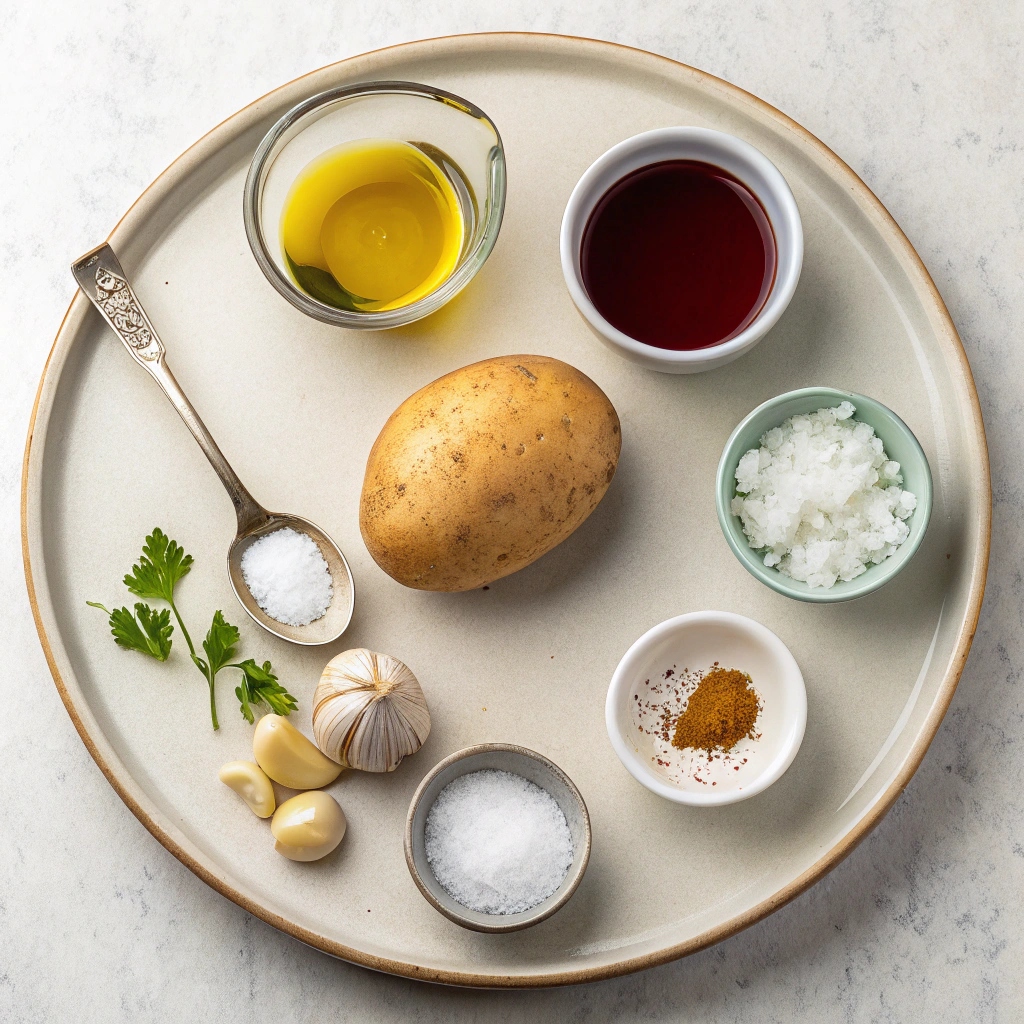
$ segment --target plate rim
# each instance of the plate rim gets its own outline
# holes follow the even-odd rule
[[[720,942],[752,925],[789,903],[843,861],[887,814],[920,765],[951,702],[975,636],[983,600],[991,545],[992,494],[989,455],[980,401],[965,349],[950,315],[922,259],[889,211],[850,166],[802,125],[756,95],[700,69],[638,47],[581,36],[526,32],[484,32],[439,36],[382,47],[320,67],[276,87],[218,123],[165,168],[135,200],[107,237],[112,245],[143,216],[219,147],[218,137],[230,123],[240,135],[246,122],[256,123],[265,103],[316,78],[346,68],[352,81],[373,73],[373,66],[401,51],[420,51],[422,58],[468,45],[553,53],[585,49],[648,68],[661,64],[667,76],[688,76],[706,91],[717,92],[730,105],[753,108],[791,134],[830,168],[830,177],[846,184],[856,204],[892,244],[923,306],[947,334],[969,401],[970,420],[964,423],[978,443],[979,485],[974,485],[981,515],[964,615],[942,683],[901,768],[852,830],[795,879],[758,904],[683,942],[604,965],[543,973],[496,974],[428,967],[355,949],[297,924],[235,889],[229,876],[219,874],[192,852],[184,836],[175,837],[112,750],[108,756],[89,732],[87,704],[83,715],[74,701],[78,682],[70,671],[71,685],[65,680],[47,630],[42,604],[51,612],[44,568],[37,579],[33,572],[33,552],[42,566],[41,516],[37,499],[30,517],[30,498],[39,499],[42,449],[33,445],[42,413],[49,415],[54,390],[89,302],[79,293],[72,297],[45,362],[30,415],[22,466],[20,511],[22,555],[30,607],[48,668],[74,727],[105,778],[135,817],[169,853],[216,891],[259,919],[327,954],[385,973],[437,983],[478,988],[540,988],[604,980],[671,962]]]

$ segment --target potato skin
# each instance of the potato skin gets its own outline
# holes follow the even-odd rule
[[[389,418],[369,453],[360,506],[360,530],[375,563],[397,581],[415,590],[462,591],[477,588],[525,567],[566,539],[592,512],[606,492],[617,466],[621,440],[619,418],[607,397],[587,376],[564,362],[546,356],[510,355],[477,362],[441,377],[408,398]]]

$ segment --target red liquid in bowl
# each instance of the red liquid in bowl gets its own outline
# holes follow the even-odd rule
[[[698,161],[672,160],[646,166],[622,178],[602,196],[587,222],[580,247],[583,284],[596,308],[613,326],[638,341],[667,350],[697,350],[725,342],[745,330],[761,310],[775,281],[776,242],[768,217],[756,196],[741,182],[720,167]]]

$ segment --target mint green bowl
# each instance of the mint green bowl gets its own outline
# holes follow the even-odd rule
[[[744,418],[728,439],[717,471],[716,498],[718,518],[728,544],[743,566],[756,578],[780,594],[798,600],[815,603],[832,603],[853,600],[874,592],[898,574],[916,553],[925,535],[932,507],[932,480],[928,461],[918,441],[907,425],[887,407],[865,396],[828,387],[812,387],[785,393],[762,404]],[[900,464],[904,480],[903,486],[917,496],[917,508],[907,521],[911,533],[895,554],[881,563],[869,566],[865,572],[852,581],[838,581],[831,589],[813,588],[763,564],[763,552],[750,547],[739,519],[729,511],[735,494],[735,472],[740,459],[748,450],[758,447],[762,435],[794,415],[811,413],[821,408],[838,406],[844,399],[855,406],[855,419],[868,422],[882,440],[889,458]]]

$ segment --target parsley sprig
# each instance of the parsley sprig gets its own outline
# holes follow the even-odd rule
[[[134,613],[126,607],[109,610],[98,602],[86,602],[108,614],[111,632],[118,646],[144,654],[164,662],[171,652],[173,627],[170,618],[172,613],[186,642],[191,660],[208,682],[212,723],[215,730],[219,728],[216,705],[215,678],[222,668],[235,668],[242,672],[242,684],[235,689],[242,716],[251,724],[254,720],[253,706],[265,705],[273,713],[287,715],[297,707],[295,699],[280,685],[269,661],[260,666],[252,658],[239,662],[232,661],[241,638],[238,629],[224,619],[222,611],[217,610],[202,645],[203,657],[198,654],[174,600],[175,586],[191,569],[194,559],[157,527],[146,539],[141,556],[123,582],[130,592],[143,600],[134,604]],[[171,607],[159,611],[146,604],[146,600],[165,601]]]
[[[158,613],[143,603],[136,603],[134,615],[127,607],[115,608],[112,612],[99,602],[85,602],[91,606],[103,610],[109,617],[109,624],[116,643],[124,649],[141,651],[161,661],[166,661],[171,649],[173,626],[170,622],[170,612],[166,609]]]

